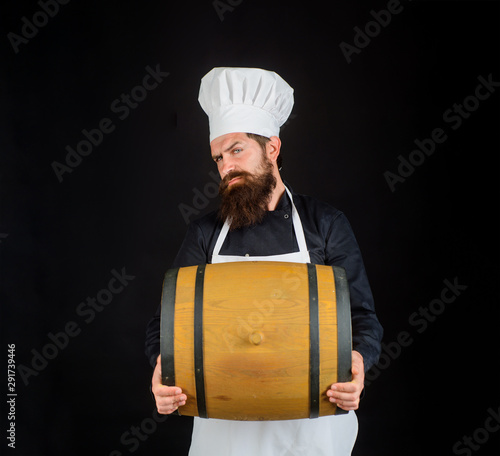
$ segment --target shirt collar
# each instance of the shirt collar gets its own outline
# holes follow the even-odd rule
[[[285,189],[275,209],[275,211],[282,211],[289,210],[291,206],[291,201]],[[293,195],[293,191],[288,183],[284,182],[285,185],[290,191]]]

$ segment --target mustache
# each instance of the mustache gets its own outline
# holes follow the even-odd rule
[[[236,177],[251,178],[254,176],[252,174],[246,171],[229,171],[220,182],[219,187],[219,194],[223,193],[226,189],[228,186],[229,182]]]

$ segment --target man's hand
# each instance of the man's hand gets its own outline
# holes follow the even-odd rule
[[[326,394],[330,398],[330,402],[337,404],[337,406],[345,410],[355,410],[359,408],[360,395],[364,387],[364,364],[362,355],[356,351],[352,351],[352,382],[338,383],[333,384]]]
[[[171,387],[163,385],[161,381],[161,365],[160,356],[158,356],[156,366],[153,373],[152,382],[152,391],[155,397],[157,407],[159,414],[170,414],[176,410],[181,406],[185,405],[187,398],[182,392],[181,388],[175,386]]]

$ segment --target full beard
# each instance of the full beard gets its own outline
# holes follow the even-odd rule
[[[221,202],[219,210],[219,216],[223,221],[227,220],[230,225],[230,230],[251,226],[260,223],[268,209],[268,205],[271,199],[273,190],[275,189],[277,182],[273,172],[273,167],[271,162],[267,158],[263,157],[263,161],[261,165],[261,173],[257,174],[252,174],[245,171],[238,171],[230,172],[221,180],[219,188],[219,194],[221,197]],[[227,184],[236,177],[241,179],[230,186]]]

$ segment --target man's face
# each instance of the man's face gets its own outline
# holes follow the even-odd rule
[[[235,229],[259,223],[263,218],[276,185],[276,179],[273,172],[275,168],[266,153],[257,142],[242,133],[224,135],[211,142],[212,156],[217,165],[222,179],[219,188],[219,193],[222,199],[219,214],[223,220],[231,220],[230,229]]]
[[[259,144],[244,133],[231,133],[221,136],[213,140],[210,145],[212,157],[217,167],[222,180],[231,172],[235,173],[243,171],[255,175],[261,172],[263,156],[263,152]],[[235,177],[228,182],[229,187],[242,179],[241,177]]]

